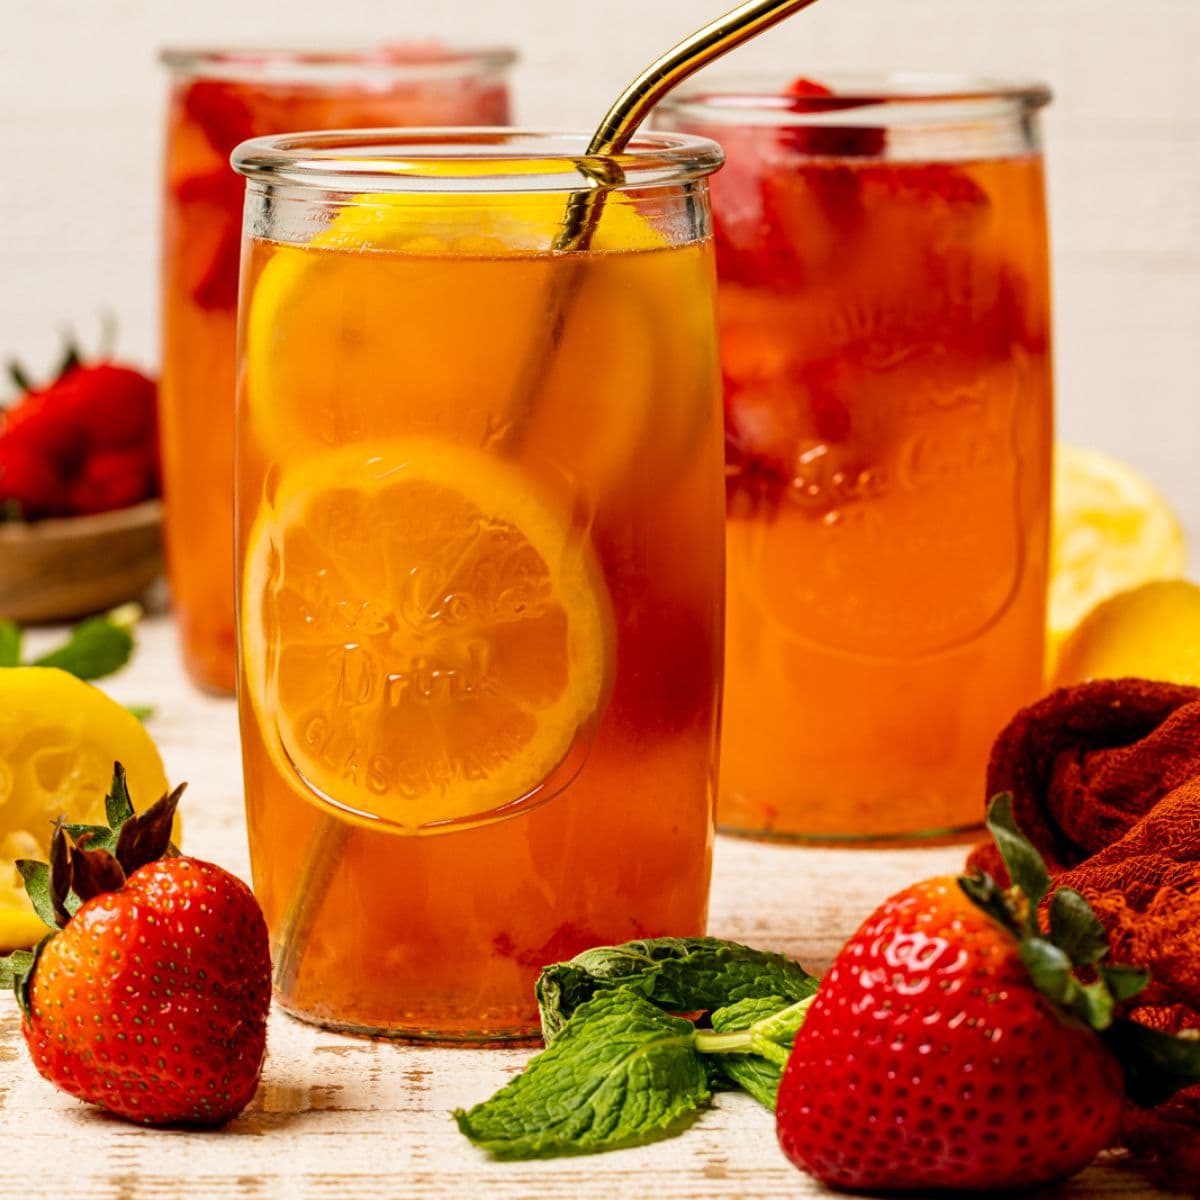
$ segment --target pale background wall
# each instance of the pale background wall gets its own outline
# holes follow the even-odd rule
[[[863,66],[958,69],[1043,76],[1059,93],[1048,123],[1057,302],[1061,428],[1065,436],[1121,453],[1149,472],[1200,532],[1197,327],[1200,322],[1200,85],[1195,66],[1200,37],[1200,3],[1192,0],[826,0],[739,53],[738,68],[762,64],[818,75],[822,67]],[[527,123],[575,125],[591,123],[628,75],[680,35],[729,5],[719,0],[437,0],[10,0],[0,2],[0,359],[19,352],[35,365],[50,360],[58,325],[69,320],[94,337],[97,312],[110,307],[121,317],[121,349],[151,364],[155,361],[157,176],[163,80],[153,57],[164,42],[355,40],[429,34],[475,42],[514,41],[525,55],[515,80],[518,118]]]

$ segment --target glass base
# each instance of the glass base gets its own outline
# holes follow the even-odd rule
[[[276,992],[274,996],[274,1003],[292,1019],[348,1036],[431,1046],[451,1046],[463,1048],[511,1047],[536,1046],[542,1043],[540,1030],[537,1026],[512,1029],[457,1030],[449,1031],[403,1025],[389,1026],[372,1026],[343,1021],[293,1007]]]
[[[963,843],[976,840],[986,832],[981,820],[960,826],[924,830],[858,834],[808,833],[797,831],[762,828],[744,828],[718,823],[718,832],[724,835],[743,839],[828,848],[855,849],[922,847]]]

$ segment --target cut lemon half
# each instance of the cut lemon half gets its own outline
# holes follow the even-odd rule
[[[27,946],[47,934],[46,926],[34,913],[15,865],[16,859],[46,860],[54,823],[60,815],[75,823],[104,824],[105,799],[117,760],[125,766],[133,804],[139,811],[157,801],[168,787],[158,750],[144,727],[129,711],[99,689],[55,668],[24,667],[0,669],[0,951]]]
[[[1181,525],[1165,499],[1140,475],[1125,463],[1098,451],[1059,444],[1056,449],[1054,516],[1049,613],[1049,640],[1052,653],[1090,611],[1108,597],[1153,580],[1179,577],[1187,568],[1187,548]]]
[[[1088,614],[1063,644],[1057,663],[1055,686],[1067,686],[1088,680],[1134,677],[1200,686],[1200,587],[1188,581],[1179,579],[1154,581],[1107,598]]]
[[[247,687],[269,754],[308,797],[353,816],[414,833],[497,818],[552,794],[582,750],[597,718],[610,668],[612,634],[607,593],[587,537],[518,470],[481,452],[430,438],[351,446],[302,461],[278,477],[247,539],[242,615]]]

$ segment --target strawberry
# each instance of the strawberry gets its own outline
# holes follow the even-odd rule
[[[988,820],[1016,886],[1006,894],[987,877],[937,879],[914,885],[885,902],[846,944],[823,982],[797,1038],[778,1093],[777,1130],[786,1155],[830,1186],[858,1190],[987,1190],[1043,1183],[1076,1172],[1117,1138],[1125,1097],[1151,1105],[1200,1077],[1200,1041],[1169,1037],[1120,1017],[1119,1008],[1148,982],[1145,971],[1105,963],[1107,935],[1081,894],[1060,888],[1048,904],[1050,933],[1043,932],[1037,911],[1050,886],[1043,862],[1013,825],[1010,797],[996,798]]]
[[[81,364],[72,350],[57,378],[44,388],[29,388],[0,420],[0,505],[11,504],[24,519],[104,511],[129,506],[157,493],[157,388],[153,381],[132,368],[107,361]]]
[[[76,1097],[143,1124],[220,1125],[240,1113],[255,1093],[264,1056],[271,978],[267,928],[260,908],[247,885],[213,864],[181,856],[170,845],[170,830],[181,787],[138,816],[133,813],[123,772],[118,763],[107,805],[111,828],[59,825],[53,838],[50,864],[18,862],[35,909],[56,929],[32,952],[10,956],[7,964],[23,1009],[23,1034],[36,1067],[46,1079]]]
[[[63,495],[63,484],[56,468],[44,453],[24,451],[13,445],[0,442],[0,521],[10,515],[21,520],[32,520],[55,515],[59,510]]]
[[[782,136],[783,144],[797,153],[811,156],[832,157],[876,157],[882,155],[886,144],[886,130],[880,127],[848,125],[811,125],[790,126]],[[816,113],[838,111],[860,107],[870,102],[857,97],[839,97],[831,88],[812,80],[801,77],[791,82],[784,91],[791,111],[798,113]]]

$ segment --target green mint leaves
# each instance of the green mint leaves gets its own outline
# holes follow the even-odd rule
[[[551,1042],[577,1008],[600,991],[624,987],[664,1009],[678,1013],[709,1012],[741,1000],[777,996],[790,1003],[815,994],[819,982],[787,957],[714,938],[659,938],[588,950],[568,962],[544,968],[535,988],[544,1038]]]
[[[56,667],[87,681],[99,679],[114,673],[127,663],[134,649],[133,629],[142,612],[136,605],[127,605],[105,615],[89,618],[75,626],[65,643],[30,661],[26,665]],[[0,619],[0,668],[22,665],[23,636],[20,627],[11,621]]]
[[[463,1134],[500,1159],[525,1159],[597,1152],[644,1144],[680,1133],[710,1101],[713,1090],[743,1089],[772,1110],[782,1070],[819,982],[786,957],[711,938],[641,940],[588,951],[570,961],[545,968],[536,988],[548,1048],[491,1099],[454,1115]],[[672,1013],[702,1014],[695,1022]]]
[[[642,1144],[680,1132],[711,1099],[704,1065],[694,1047],[695,1029],[690,1021],[673,1017],[627,990],[607,991],[580,1007],[548,1049],[491,1099],[467,1111],[454,1113],[461,1132],[500,1159],[524,1159],[588,1153]]]
[[[779,1084],[793,1043],[816,993],[794,1003],[776,996],[743,1000],[715,1011],[711,1016],[712,1031],[697,1031],[697,1050],[711,1056],[710,1067],[732,1085],[746,1091],[768,1109],[774,1110]]]

